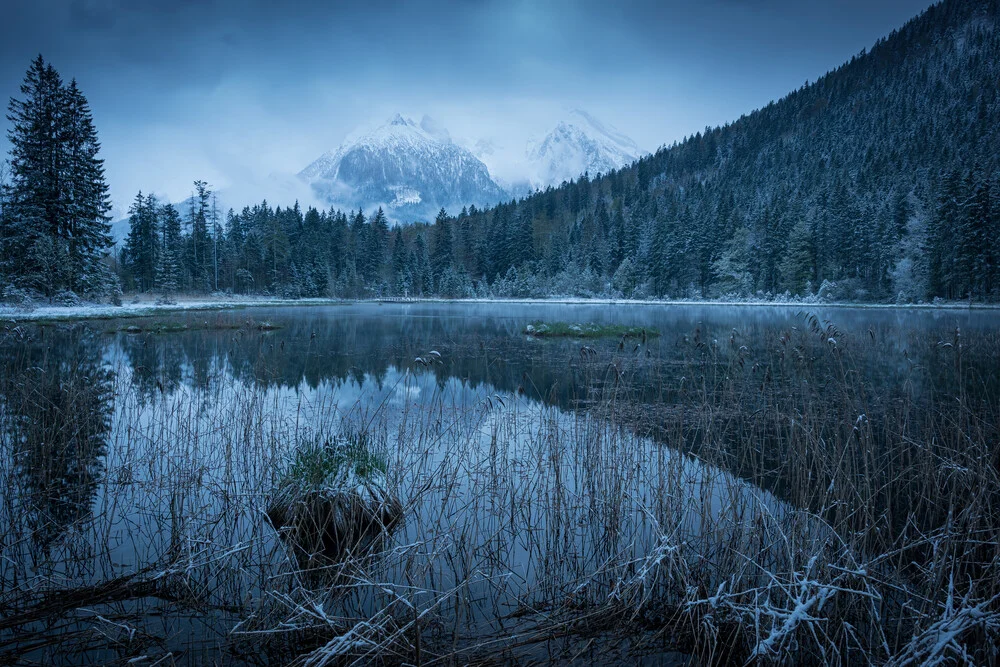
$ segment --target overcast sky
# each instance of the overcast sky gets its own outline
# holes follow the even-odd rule
[[[569,109],[579,107],[620,129],[646,151],[747,113],[824,74],[927,7],[929,0],[705,0],[476,2],[472,0],[335,2],[331,0],[209,0],[6,0],[0,30],[0,98],[13,97],[31,59],[40,52],[68,79],[75,76],[92,106],[118,214],[139,189],[177,200],[184,198],[197,177],[230,191],[233,199],[292,196],[285,175],[296,173],[359,126],[379,124],[397,111],[417,118],[429,113],[458,139],[488,138],[502,146],[522,146],[529,137],[542,135]],[[7,151],[5,118],[0,149]]]

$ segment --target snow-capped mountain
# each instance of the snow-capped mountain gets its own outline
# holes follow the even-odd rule
[[[397,114],[385,124],[320,157],[298,175],[307,181],[321,198],[334,205],[348,209],[360,207],[367,211],[382,205],[388,217],[400,222],[431,220],[442,207],[454,214],[466,205],[489,206],[503,199],[505,192],[492,178],[486,166],[468,150],[453,142],[447,130],[425,116],[420,125]]]
[[[550,185],[557,186],[562,182],[577,178],[586,171],[592,176],[626,166],[638,158],[643,153],[631,139],[611,126],[604,124],[583,110],[572,110],[567,119],[559,122],[540,142],[529,142],[526,154],[533,184],[538,187]]]

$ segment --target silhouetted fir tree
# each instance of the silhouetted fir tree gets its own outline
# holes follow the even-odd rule
[[[666,219],[659,218],[654,221],[650,250],[648,268],[648,275],[654,295],[661,296],[667,295],[670,289],[670,280],[672,272],[670,249],[671,244]]]
[[[960,247],[961,261],[965,266],[964,272],[967,276],[968,292],[969,296],[975,298],[984,298],[992,293],[995,261],[993,252],[996,241],[995,235],[996,231],[993,221],[991,188],[990,179],[977,167],[971,173],[967,187],[968,197],[965,208],[962,242]]]
[[[610,220],[609,240],[611,272],[614,273],[627,256],[627,243],[624,217],[619,207]]]
[[[30,65],[20,89],[24,99],[11,99],[8,108],[10,152],[10,181],[4,192],[4,212],[0,225],[0,270],[12,282],[42,291],[49,297],[62,288],[85,293],[98,293],[106,288],[107,277],[100,263],[111,245],[107,214],[110,208],[102,161],[97,157],[100,147],[88,103],[74,80],[66,87],[55,69],[39,55]]]
[[[60,195],[62,151],[57,138],[60,133],[61,115],[60,107],[62,82],[54,68],[39,55],[31,64],[20,87],[24,100],[11,99],[8,107],[11,177],[7,192],[2,238],[2,259],[6,273],[13,282],[39,289],[50,295],[62,284],[62,277],[54,272],[59,263],[58,249],[54,243],[63,214],[64,201]]]
[[[807,288],[814,279],[814,260],[815,254],[812,231],[808,223],[804,220],[800,220],[793,228],[788,243],[788,249],[785,254],[781,269],[785,287],[792,295],[802,295],[807,293]]]
[[[194,182],[195,191],[190,200],[188,219],[188,224],[190,232],[187,238],[188,244],[186,259],[189,286],[195,291],[206,292],[211,289],[210,274],[209,204],[211,197],[211,193],[206,182],[198,180]]]
[[[452,226],[452,222],[446,211],[442,208],[437,215],[432,230],[432,242],[430,258],[430,262],[434,283],[439,284],[442,277],[447,269],[452,267],[454,256]]]
[[[533,220],[531,216],[525,213],[517,215],[517,223],[515,228],[514,255],[519,265],[523,265],[531,262],[535,260],[534,236],[534,229]]]
[[[955,239],[959,224],[961,189],[961,173],[957,170],[953,170],[943,178],[938,191],[936,207],[931,222],[929,237],[929,296],[938,296],[949,298],[956,298],[956,264]]]
[[[391,262],[391,270],[394,288],[397,294],[407,294],[411,288],[411,284],[407,279],[406,268],[407,270],[407,249],[401,227],[397,226],[392,235]]]
[[[350,236],[349,243],[350,251],[348,257],[348,262],[357,273],[363,275],[367,272],[367,233],[368,229],[363,211],[360,208],[352,218],[350,226]]]
[[[157,288],[165,294],[170,296],[180,288],[181,266],[180,260],[183,250],[183,245],[180,215],[172,205],[167,203],[160,210],[159,216],[161,223],[161,244],[157,269],[156,280]]]
[[[107,279],[104,268],[99,262],[112,246],[108,213],[111,207],[102,158],[98,158],[100,145],[88,102],[73,79],[63,93],[63,131],[59,138],[65,155],[62,195],[64,202],[64,218],[59,235],[67,241],[70,265],[69,290],[86,293],[103,291]]]
[[[126,266],[133,288],[141,293],[153,290],[156,286],[157,269],[160,263],[161,241],[158,217],[158,203],[152,194],[145,197],[139,192],[129,210],[129,231],[123,254],[123,262]]]
[[[414,277],[413,283],[416,290],[421,294],[426,295],[431,293],[432,287],[432,278],[426,242],[422,233],[417,233],[414,243],[414,249],[411,261],[411,271]]]
[[[389,248],[389,229],[387,219],[381,206],[372,219],[367,241],[367,252],[368,258],[365,276],[369,282],[377,282],[383,279],[385,274],[384,268]]]

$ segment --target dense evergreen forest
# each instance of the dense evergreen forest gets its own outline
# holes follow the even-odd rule
[[[785,295],[840,300],[917,302],[936,299],[994,301],[1000,297],[1000,0],[945,0],[831,73],[724,127],[710,128],[618,171],[577,180],[483,210],[470,207],[454,217],[442,211],[433,222],[390,228],[384,213],[259,205],[222,214],[205,182],[195,182],[195,195],[179,210],[140,192],[131,209],[128,241],[111,261],[126,290],[158,293],[227,291],[292,297],[465,296],[531,297],[547,295],[691,298],[779,298]],[[47,274],[30,238],[18,232],[30,220],[46,221],[58,241],[60,209],[54,205],[26,218],[24,158],[15,152],[12,184],[5,188],[3,211],[5,281],[51,293],[59,287],[76,288],[74,281]],[[12,110],[26,109],[30,102],[12,102]],[[92,219],[100,221],[106,209],[94,209]],[[85,249],[104,247],[97,236]]]

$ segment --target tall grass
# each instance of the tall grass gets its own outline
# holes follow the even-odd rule
[[[647,346],[607,341],[583,351],[564,347],[578,386],[558,408],[538,400],[556,392],[523,376],[521,394],[447,375],[448,348],[378,377],[323,382],[309,391],[233,377],[231,355],[221,354],[202,372],[209,381],[150,390],[116,354],[96,354],[80,330],[66,334],[81,345],[75,361],[7,334],[2,346],[15,357],[4,377],[0,520],[0,649],[7,660],[67,665],[83,654],[105,661],[137,659],[286,664],[455,664],[535,660],[609,662],[680,653],[702,662],[928,664],[995,661],[1000,629],[1000,460],[998,456],[1000,392],[985,360],[1000,360],[1000,341],[991,332],[925,341],[919,364],[879,330],[850,335],[809,315],[794,330],[714,332],[699,329]],[[402,519],[380,538],[327,559],[301,559],[265,517],[268,502],[290,475],[316,481],[345,465],[377,469],[402,504]],[[364,442],[363,454],[324,457],[314,444],[339,441]],[[264,333],[247,330],[262,363],[280,352]],[[68,415],[106,405],[87,429],[74,428]],[[875,377],[871,362],[885,358],[898,383]]]

